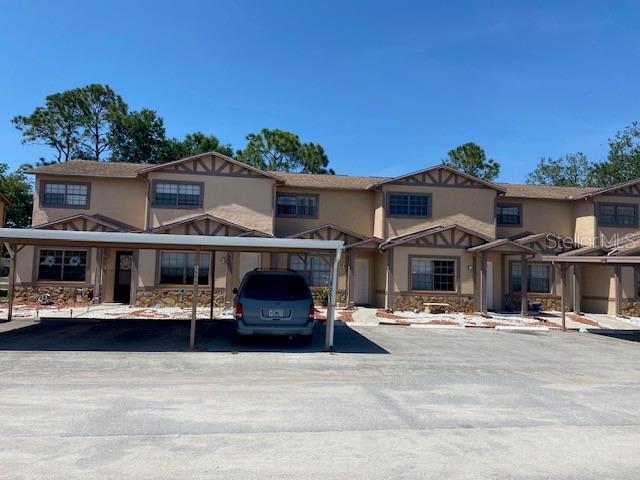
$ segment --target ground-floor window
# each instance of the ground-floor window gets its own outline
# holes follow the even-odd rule
[[[528,282],[527,291],[533,293],[551,293],[551,266],[547,264],[528,263]],[[521,289],[521,266],[520,262],[513,262],[511,265],[511,290],[518,293]]]
[[[329,256],[301,254],[298,254],[289,256],[289,267],[302,275],[310,286],[324,286],[328,285],[330,277],[330,260]]]
[[[185,285],[189,285],[193,284],[193,270],[195,262],[195,252],[160,252],[160,284]],[[198,279],[198,283],[203,285],[208,283],[209,276],[210,254],[201,252]]]
[[[456,290],[455,274],[456,268],[456,261],[451,259],[438,259],[419,257],[410,258],[410,290],[417,290],[439,291],[452,292]]]
[[[38,280],[81,282],[86,281],[87,254],[87,250],[65,250],[43,249],[39,251],[38,276]]]

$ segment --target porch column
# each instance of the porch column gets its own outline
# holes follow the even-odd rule
[[[581,311],[581,276],[580,265],[575,264],[572,266],[573,288],[573,297],[572,301],[573,305],[573,312],[578,315]]]
[[[93,303],[101,303],[101,294],[102,280],[103,264],[104,248],[96,248],[96,264],[94,284],[93,299]]]
[[[481,308],[480,312],[482,316],[488,316],[486,301],[486,295],[487,273],[487,257],[486,252],[481,252],[480,271],[480,304]]]
[[[561,316],[562,330],[566,332],[566,277],[567,265],[560,264],[560,278],[561,300]]]
[[[134,306],[136,302],[137,298],[137,291],[139,280],[139,249],[137,249],[132,252],[131,281],[130,279],[130,306]]]
[[[329,351],[333,350],[333,345],[335,321],[335,315],[337,291],[337,284],[338,270],[341,254],[341,249],[337,249],[337,251],[331,256],[332,264],[331,283],[329,295],[329,300],[327,312],[325,339],[325,349]]]
[[[10,270],[9,274],[8,297],[8,306],[7,321],[11,321],[14,301],[15,291],[16,272],[17,262],[17,253],[19,250],[15,244],[11,244],[5,243],[5,246],[10,256]]]
[[[189,349],[193,350],[195,345],[196,322],[197,316],[198,292],[198,280],[199,274],[200,254],[200,250],[198,249],[195,254],[194,264],[193,271],[193,282],[192,311],[190,327],[189,345]]]
[[[472,256],[472,275],[474,298],[474,311],[480,311],[479,292],[478,278],[477,261],[477,254],[473,253]]]
[[[346,304],[349,308],[354,306],[354,281],[353,277],[354,265],[354,251],[351,249],[347,251],[347,293]]]
[[[225,288],[225,306],[227,307],[231,306],[233,297],[232,289],[233,281],[233,252],[227,252],[226,259],[226,274],[225,281],[226,279]]]
[[[387,262],[386,267],[386,277],[385,300],[385,309],[392,310],[394,306],[394,293],[393,262],[393,250],[389,248],[386,252],[386,258]]]
[[[210,257],[210,279],[211,283],[210,304],[210,320],[214,319],[213,318],[214,299],[215,293],[215,272],[216,260],[215,262],[216,254],[215,250],[209,253]]]
[[[528,263],[526,255],[521,255],[521,317],[526,317],[528,313]]]
[[[621,276],[621,265],[615,265],[614,269],[615,303],[615,315],[620,316],[622,312],[622,299]]]

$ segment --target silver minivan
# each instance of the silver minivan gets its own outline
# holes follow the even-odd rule
[[[258,334],[273,335],[297,335],[304,343],[310,343],[315,327],[315,310],[312,294],[303,276],[291,270],[280,270],[256,269],[245,275],[239,288],[233,291],[236,295],[235,304],[236,334],[242,336]]]

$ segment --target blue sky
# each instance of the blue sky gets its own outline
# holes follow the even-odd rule
[[[93,2],[0,0],[0,161],[15,166],[48,154],[42,147],[21,145],[20,136],[9,121],[16,114],[29,114],[47,94],[95,82],[110,84],[133,108],[150,107],[162,114],[169,135],[180,137],[189,131],[202,130],[240,148],[247,133],[266,127],[296,131],[303,140],[323,144],[337,173],[393,175],[439,163],[451,147],[472,140],[503,165],[500,180],[521,182],[541,157],[583,151],[594,161],[606,157],[608,137],[640,117],[638,85],[640,74],[640,5],[636,2],[516,2],[230,1],[152,1]]]

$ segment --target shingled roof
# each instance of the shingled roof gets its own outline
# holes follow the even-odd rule
[[[128,178],[136,178],[142,171],[147,169],[150,165],[146,164],[119,162],[100,162],[84,160],[71,160],[64,163],[53,164],[33,169],[30,173],[53,175]],[[391,180],[392,177],[369,176],[332,175],[301,173],[294,173],[278,172],[277,176],[285,181],[284,186],[298,188],[322,189],[327,190],[344,190],[365,191],[385,181]],[[598,188],[565,187],[523,184],[503,183],[495,184],[505,190],[504,197],[549,199],[556,200],[574,200],[592,192],[597,192]]]
[[[279,176],[285,180],[285,185],[294,187],[303,188],[333,189],[340,190],[367,190],[377,183],[388,177],[362,176],[336,175],[313,174],[303,173],[278,173]]]
[[[57,163],[44,166],[33,169],[29,173],[45,174],[50,175],[80,176],[103,177],[130,178],[137,178],[139,170],[148,165],[145,164],[118,162],[102,162],[86,160],[70,160],[63,163]]]
[[[497,184],[506,190],[505,197],[533,198],[563,200],[569,200],[581,195],[597,190],[596,188],[570,187],[538,185],[502,183]]]

